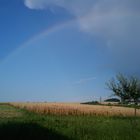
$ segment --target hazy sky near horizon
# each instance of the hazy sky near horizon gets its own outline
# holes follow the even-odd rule
[[[11,0],[0,0],[0,101],[82,101],[93,100],[102,97],[109,97],[111,92],[106,89],[105,83],[118,72],[128,75],[135,75],[140,77],[140,26],[140,0]]]

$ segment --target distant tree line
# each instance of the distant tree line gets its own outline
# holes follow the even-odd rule
[[[107,102],[120,102],[120,100],[116,98],[110,98],[103,101]]]

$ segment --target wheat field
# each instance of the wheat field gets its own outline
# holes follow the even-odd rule
[[[113,116],[134,116],[134,108],[123,107],[99,105],[86,105],[78,103],[10,103],[11,105],[16,107],[19,108],[26,109],[26,110],[38,113],[45,114],[62,115],[96,115]],[[137,109],[137,116],[140,116],[140,109]]]

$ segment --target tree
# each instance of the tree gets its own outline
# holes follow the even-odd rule
[[[138,104],[138,100],[140,99],[140,82],[137,78],[133,77],[130,78],[130,82],[129,91],[130,99],[133,100],[136,105]]]
[[[129,88],[130,87],[129,80],[121,74],[117,74],[115,79],[113,78],[107,83],[106,83],[108,88],[113,91],[114,94],[112,95],[117,96],[121,99],[122,104],[123,103],[127,100],[130,99]]]
[[[107,84],[108,88],[113,91],[114,94],[112,95],[118,96],[121,100],[122,103],[125,103],[127,101],[129,102],[132,101],[135,103],[136,106],[138,104],[138,100],[140,99],[140,83],[139,79],[136,78],[132,76],[131,77],[127,77],[121,74],[117,74],[115,80],[113,77]],[[135,108],[135,116],[136,114],[136,107]]]

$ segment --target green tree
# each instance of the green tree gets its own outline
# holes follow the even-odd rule
[[[113,95],[116,96],[118,96],[121,100],[122,103],[126,102],[125,101],[130,99],[130,96],[129,91],[130,85],[129,81],[126,77],[121,74],[117,74],[119,75],[116,75],[116,78],[112,78],[108,83],[106,83],[108,88],[112,91],[113,91]]]
[[[129,77],[127,77],[121,74],[117,74],[119,75],[116,75],[116,78],[112,78],[107,84],[107,87],[111,90],[113,91],[113,95],[117,96],[121,99],[121,103],[125,103],[131,101],[133,101],[135,104],[135,116],[136,114],[136,106],[138,103],[139,98],[140,100],[140,83],[139,79],[133,76]]]
[[[135,78],[136,77],[131,77],[129,81],[130,86],[129,87],[129,91],[130,99],[133,100],[136,105],[138,104],[138,100],[140,99],[140,83],[139,79]]]

